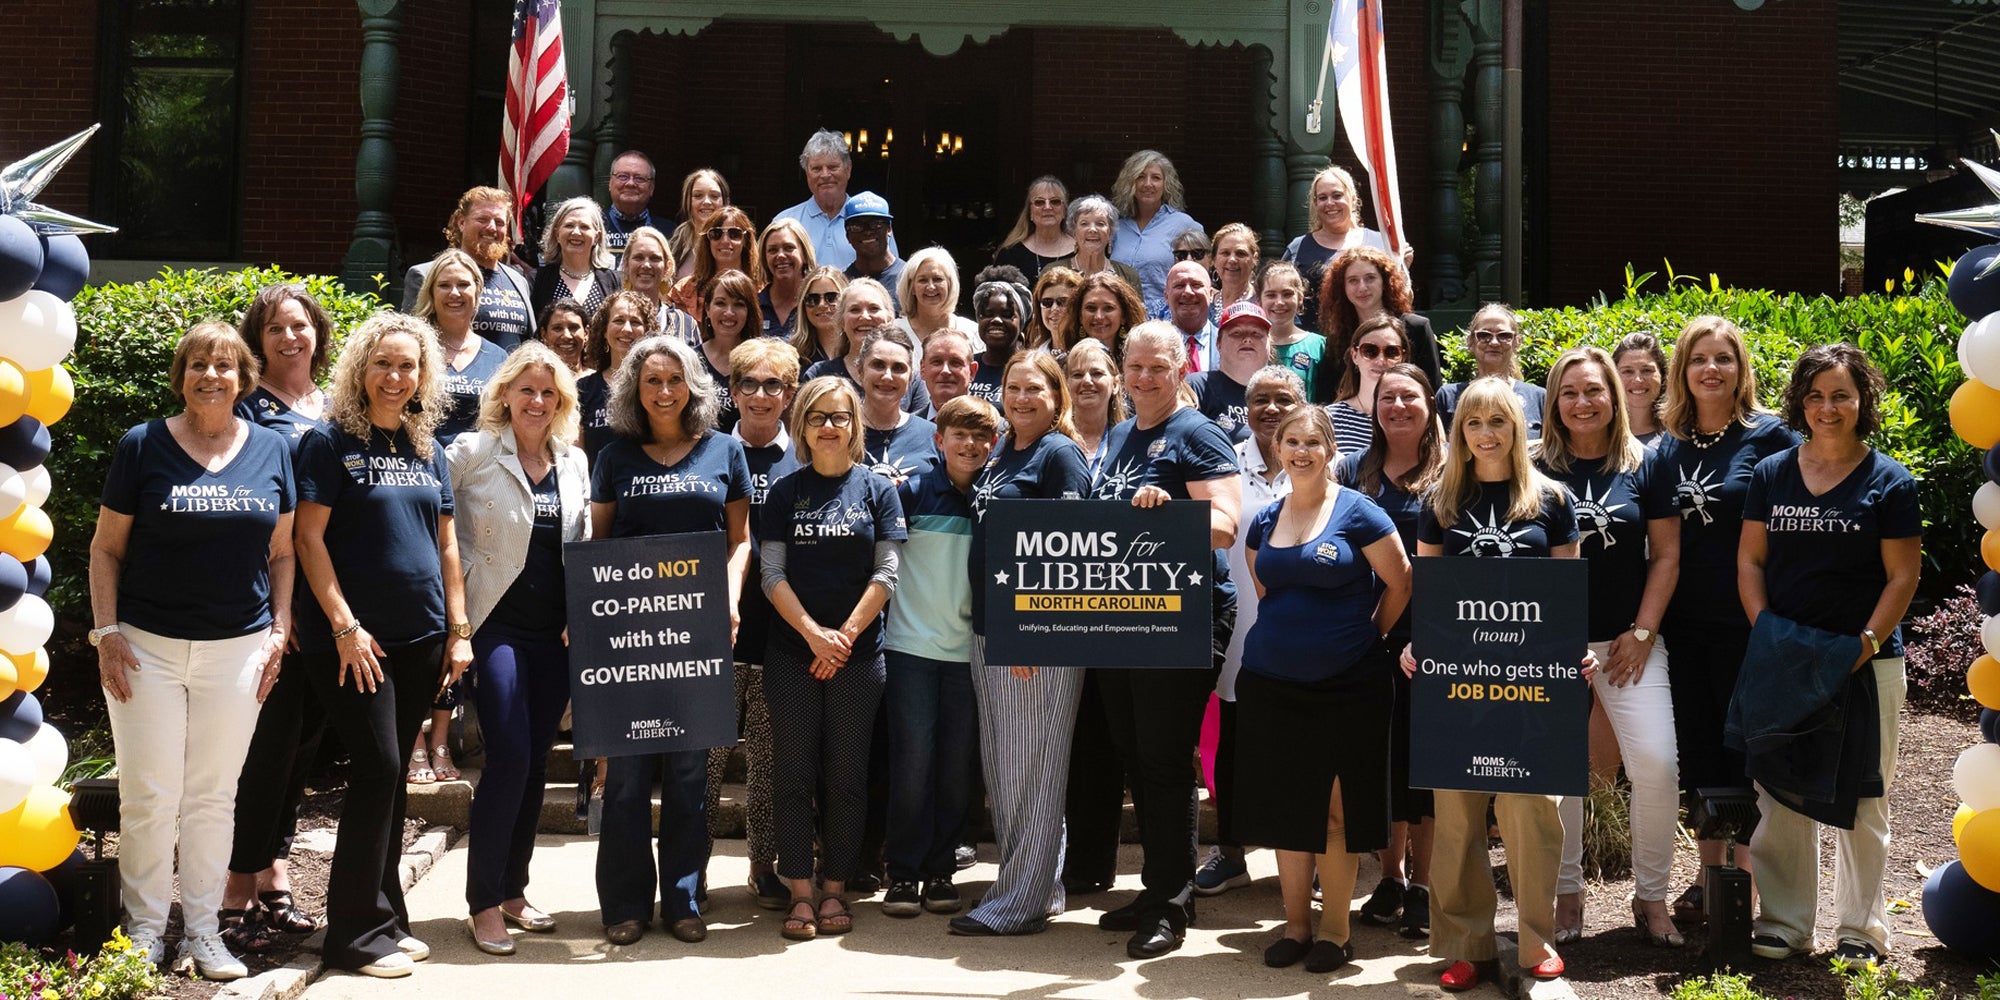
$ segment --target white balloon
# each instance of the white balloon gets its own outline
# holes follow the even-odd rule
[[[1967,327],[1961,339],[1961,348],[1967,373],[1989,385],[2000,385],[2000,313],[1983,318]]]
[[[61,776],[68,764],[69,750],[66,740],[55,727],[45,723],[24,745],[33,758],[35,771],[34,776],[36,785],[54,784]]]
[[[1972,499],[1972,511],[1981,525],[1989,530],[2000,525],[2000,484],[1988,482],[1980,486]]]
[[[0,739],[0,813],[10,811],[19,805],[33,788],[42,782],[36,781],[36,764],[34,756],[24,744],[15,741]]]
[[[24,484],[25,490],[24,502],[30,506],[41,507],[50,495],[52,488],[52,479],[45,465],[38,465],[18,473]]]
[[[1967,354],[1968,342],[1972,331],[1978,326],[1978,320],[1966,326],[1956,344],[1956,359],[1962,373],[1970,374],[1970,367]]]
[[[1968,748],[1957,758],[1953,770],[1953,785],[1961,801],[1978,811],[2000,807],[2000,744],[1981,743]]]
[[[44,644],[52,634],[54,623],[52,611],[42,598],[32,595],[23,595],[13,606],[0,614],[0,650],[11,655],[25,655]]]
[[[8,465],[0,462],[0,519],[11,517],[27,500],[29,490],[27,481]]]
[[[15,298],[0,302],[0,355],[14,361],[25,371],[37,371],[60,362],[73,350],[77,332],[75,316],[69,304],[46,291],[31,290]]]

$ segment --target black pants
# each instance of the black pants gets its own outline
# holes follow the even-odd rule
[[[1680,782],[1683,792],[1691,795],[1702,787],[1750,787],[1743,754],[1723,745],[1723,727],[1751,632],[1747,626],[1688,621],[1669,617],[1662,625],[1662,635],[1670,645],[1672,666],[1669,676],[1674,720],[1678,746]]]
[[[327,925],[323,956],[330,967],[352,970],[399,951],[396,943],[411,932],[400,882],[401,833],[405,814],[406,770],[412,745],[437,692],[442,672],[443,637],[389,649],[382,663],[385,676],[372,694],[357,689],[352,678],[339,685],[339,659],[336,653],[306,654],[301,658],[331,724],[350,756],[349,783],[341,814],[328,885],[326,905]]]
[[[874,871],[879,858],[862,858],[862,842],[867,822],[870,751],[878,707],[887,680],[882,652],[853,657],[827,681],[810,676],[811,654],[785,641],[773,641],[767,649],[763,687],[773,728],[774,808],[780,878],[808,879],[814,876],[814,843],[817,838],[821,853],[820,872],[827,881],[847,882],[862,870]]]
[[[249,876],[271,867],[275,861],[288,856],[296,830],[296,821],[305,779],[317,757],[325,725],[325,712],[314,694],[301,653],[285,656],[280,674],[260,709],[257,723],[239,780],[235,806],[235,825],[229,871]]]
[[[1128,770],[1144,856],[1139,907],[1146,915],[1162,910],[1178,924],[1192,907],[1197,810],[1195,752],[1208,695],[1213,691],[1216,674],[1210,669],[1103,669],[1099,677],[1111,735]]]
[[[1085,676],[1073,731],[1065,805],[1066,841],[1062,877],[1067,884],[1108,883],[1115,877],[1126,784],[1125,770],[1106,715],[1100,669],[1089,669]]]

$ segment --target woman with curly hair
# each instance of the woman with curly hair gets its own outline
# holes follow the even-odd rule
[[[577,379],[581,422],[581,443],[588,458],[592,461],[613,438],[609,405],[609,381],[634,345],[659,333],[658,319],[660,312],[643,293],[628,290],[613,294],[592,318],[583,359],[592,372]],[[628,244],[627,260],[632,259]]]
[[[1326,345],[1313,380],[1316,403],[1331,403],[1349,363],[1348,355],[1354,333],[1364,320],[1388,315],[1402,321],[1412,349],[1411,361],[1420,367],[1434,384],[1441,384],[1441,353],[1428,319],[1412,311],[1412,295],[1407,274],[1386,251],[1364,246],[1344,251],[1327,265],[1317,287],[1317,331],[1326,338]],[[1539,409],[1530,408],[1530,413],[1539,422]]]

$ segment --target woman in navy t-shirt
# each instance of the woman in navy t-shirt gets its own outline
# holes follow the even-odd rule
[[[908,536],[896,487],[861,464],[860,400],[846,378],[819,378],[805,384],[794,407],[791,430],[804,466],[773,485],[760,516],[759,539],[762,585],[781,624],[773,627],[766,653],[765,688],[774,734],[779,875],[790,883],[792,899],[780,932],[791,941],[851,930],[852,916],[842,895],[848,880],[861,871],[871,739],[885,680],[881,633],[882,611],[895,587],[899,543]],[[814,838],[820,845],[824,898],[814,903]]]
[[[1907,689],[1899,624],[1917,587],[1921,566],[1922,519],[1915,480],[1907,470],[1866,442],[1878,425],[1884,378],[1861,351],[1845,342],[1812,347],[1799,358],[1785,396],[1785,421],[1809,439],[1757,464],[1744,504],[1739,581],[1744,612],[1753,622],[1766,610],[1802,625],[1863,640],[1852,672],[1867,670],[1876,689],[1881,794],[1860,798],[1852,829],[1835,829],[1836,961],[1855,970],[1877,961],[1891,947],[1883,884],[1890,829],[1888,794],[1898,749],[1898,715]],[[1774,959],[1812,950],[1818,891],[1818,825],[1758,787],[1761,821],[1752,838],[1760,903],[1752,940],[1752,953]],[[1762,689],[1788,687],[1792,680],[1764,676]],[[1755,667],[1745,664],[1744,683],[1751,683]]]
[[[1475,378],[1500,377],[1506,380],[1519,400],[1524,416],[1528,440],[1540,438],[1547,395],[1543,387],[1520,380],[1519,351],[1524,339],[1518,316],[1506,305],[1491,303],[1480,308],[1468,323],[1464,346],[1474,358],[1477,368]],[[1454,426],[1454,415],[1460,397],[1470,382],[1447,383],[1438,391],[1437,408],[1447,428]]]
[[[635,344],[659,333],[657,313],[649,299],[637,292],[623,291],[611,295],[592,317],[584,362],[594,370],[578,379],[580,439],[587,460],[594,464],[598,455],[614,438],[608,404],[610,380]]]
[[[1518,909],[1520,975],[1540,979],[1560,978],[1565,966],[1553,948],[1555,889],[1563,833],[1555,796],[1438,790],[1434,794],[1436,814],[1431,905],[1435,916],[1432,955],[1453,960],[1440,979],[1445,990],[1462,991],[1498,974],[1493,922],[1495,899],[1487,852],[1487,807],[1492,805],[1507,852],[1509,875]],[[1485,377],[1469,383],[1460,398],[1445,467],[1419,534],[1418,556],[1575,558],[1579,552],[1575,512],[1562,488],[1534,471],[1529,461],[1525,421],[1516,392],[1505,378]],[[1414,675],[1413,651],[1406,648],[1402,663],[1405,675]]]
[[[1660,629],[1675,652],[1670,674],[1682,794],[1690,799],[1699,788],[1748,787],[1742,754],[1724,747],[1723,724],[1748,642],[1750,626],[1737,595],[1741,513],[1753,471],[1761,460],[1797,444],[1798,437],[1758,403],[1756,379],[1739,329],[1720,316],[1698,316],[1682,329],[1671,361],[1663,422],[1668,433],[1656,445],[1659,473],[1671,483],[1682,529],[1678,580]],[[1673,909],[1677,920],[1703,920],[1703,891],[1699,880],[1676,899]],[[1701,840],[1698,859],[1705,865],[1723,862],[1725,841]],[[1753,856],[1736,851],[1736,863],[1748,867]]]
[[[886,326],[869,333],[860,346],[862,407],[860,422],[864,429],[865,460],[871,470],[895,486],[912,477],[930,472],[939,464],[935,441],[936,427],[931,421],[903,409],[902,403],[915,379],[917,353],[902,330]]]
[[[1133,932],[1126,949],[1133,958],[1153,958],[1177,949],[1193,916],[1193,811],[1186,806],[1194,792],[1191,767],[1204,711],[1215,682],[1213,671],[1096,668],[1112,738],[1135,785],[1140,837],[1144,848],[1143,890],[1135,901],[1100,918],[1101,929]],[[1135,416],[1113,428],[1105,444],[1107,455],[1093,488],[1097,499],[1129,500],[1135,507],[1152,508],[1178,498],[1210,501],[1210,542],[1217,551],[1209,573],[1218,613],[1233,621],[1233,590],[1226,590],[1226,551],[1236,535],[1241,493],[1235,451],[1222,429],[1179,398],[1187,363],[1187,345],[1173,324],[1154,320],[1132,330],[1125,347],[1123,369]],[[1225,634],[1217,647],[1218,659],[1228,640]]]
[[[1396,660],[1383,641],[1410,598],[1410,565],[1392,521],[1372,500],[1334,484],[1335,431],[1324,409],[1303,405],[1280,420],[1273,436],[1276,460],[1290,478],[1291,492],[1254,515],[1244,533],[1248,568],[1258,595],[1258,614],[1243,647],[1243,667],[1236,680],[1237,714],[1235,768],[1229,799],[1233,832],[1243,843],[1275,846],[1287,927],[1265,953],[1265,964],[1282,968],[1304,959],[1307,971],[1324,974],[1353,959],[1347,905],[1326,906],[1315,942],[1311,894],[1316,855],[1326,859],[1318,879],[1334,900],[1352,899],[1360,852],[1374,852],[1389,844],[1389,725]]]
[[[1536,468],[1566,487],[1576,512],[1582,557],[1589,561],[1589,644],[1602,668],[1593,675],[1592,731],[1615,735],[1609,755],[1592,754],[1594,780],[1614,787],[1620,757],[1631,782],[1630,820],[1634,874],[1633,912],[1635,924],[1653,945],[1676,947],[1683,945],[1666,903],[1677,830],[1678,770],[1666,647],[1657,634],[1679,572],[1679,524],[1671,486],[1658,469],[1656,458],[1628,429],[1625,407],[1627,396],[1609,355],[1594,346],[1566,351],[1551,368],[1547,384],[1551,404]],[[1558,880],[1556,944],[1580,939],[1583,924],[1582,837],[1585,804],[1581,795],[1562,798],[1564,849]]]
[[[828,375],[846,378],[857,390],[865,393],[865,372],[862,352],[871,335],[878,330],[893,327],[896,305],[888,290],[873,278],[857,278],[840,290],[837,319],[846,351],[843,356],[826,358],[808,366],[802,376],[807,381]],[[920,379],[911,379],[901,403],[905,411],[915,414],[928,413],[931,403],[927,389]],[[905,332],[905,342],[910,344],[912,356],[920,355],[920,346]]]
[[[258,362],[232,328],[212,321],[190,329],[176,348],[170,383],[185,405],[182,414],[133,427],[118,444],[104,488],[89,564],[94,626],[87,638],[96,649],[123,784],[121,862],[128,931],[138,951],[159,962],[176,880],[176,854],[186,930],[182,951],[208,979],[234,979],[248,973],[219,937],[218,912],[231,845],[232,801],[262,700],[276,680],[292,617],[294,471],[285,439],[234,415],[257,381]]]
[[[433,434],[443,411],[442,358],[429,324],[413,317],[380,312],[362,323],[348,339],[335,372],[329,425],[309,432],[299,450],[298,553],[316,600],[300,603],[298,636],[308,675],[354,763],[329,880],[324,958],[331,966],[383,977],[404,976],[429,949],[413,936],[397,885],[404,806],[401,781],[425,713],[438,693],[469,667],[472,657],[453,518],[454,502],[448,467]]]
[[[701,357],[718,392],[717,429],[724,432],[732,430],[739,418],[735,403],[729,392],[730,353],[748,337],[755,337],[762,326],[756,288],[748,276],[737,270],[724,270],[710,279],[700,292]]]
[[[592,537],[613,538],[693,532],[726,532],[728,548],[728,606],[734,627],[749,559],[750,475],[741,442],[716,430],[717,388],[695,350],[672,336],[641,340],[624,360],[611,382],[610,421],[618,437],[597,457],[592,474]],[[595,874],[606,939],[616,945],[630,944],[641,937],[652,918],[656,878],[662,919],[676,938],[690,943],[706,939],[698,895],[708,850],[706,812],[707,750],[610,757],[604,792],[604,814]],[[657,871],[652,851],[652,796],[656,782],[660,788]]]
[[[474,332],[473,321],[477,316],[483,283],[479,268],[464,251],[449,249],[437,255],[418,294],[413,311],[416,316],[434,323],[444,365],[441,374],[449,411],[436,431],[439,441],[448,447],[453,438],[476,427],[485,387],[506,356],[506,350]]]

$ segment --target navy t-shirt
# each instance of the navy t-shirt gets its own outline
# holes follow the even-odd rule
[[[1383,475],[1380,492],[1369,497],[1392,521],[1407,556],[1414,561],[1421,522],[1427,518],[1423,495],[1403,489]],[[1341,486],[1360,491],[1358,471],[1366,451],[1341,455],[1336,464],[1336,480]],[[1411,633],[1410,608],[1406,606],[1395,625],[1390,629],[1389,640],[1407,642]]]
[[[1546,411],[1546,390],[1542,387],[1515,378],[1512,382],[1512,390],[1523,406],[1528,440],[1538,440],[1541,435],[1544,415]],[[1448,433],[1452,428],[1459,399],[1469,383],[1463,382],[1453,382],[1445,385],[1438,391],[1436,403],[1438,412]]]
[[[1446,556],[1505,557],[1547,557],[1554,547],[1578,541],[1576,515],[1565,494],[1545,496],[1539,515],[1524,521],[1505,520],[1510,498],[1509,482],[1481,482],[1477,496],[1462,508],[1453,524],[1441,525],[1434,509],[1427,510],[1420,526],[1420,542],[1441,545]]]
[[[733,429],[739,419],[740,415],[730,390],[730,373],[726,370],[718,370],[708,357],[705,350],[697,349],[696,353],[701,359],[715,386],[715,393],[719,406],[716,427],[721,432],[726,433]]]
[[[323,538],[349,610],[383,647],[407,646],[442,635],[446,622],[439,547],[439,519],[453,514],[454,500],[442,443],[433,442],[433,459],[420,459],[406,431],[400,427],[393,436],[377,427],[362,439],[329,424],[309,432],[300,446],[298,460],[299,500],[331,508]],[[297,601],[300,647],[307,652],[332,653],[331,627],[318,600]]]
[[[750,478],[752,551],[746,581],[738,609],[739,625],[734,657],[737,662],[759,664],[764,662],[768,634],[776,621],[774,611],[760,584],[759,529],[762,509],[772,483],[800,467],[790,439],[781,429],[777,438],[767,445],[757,446],[742,443]]]
[[[618,439],[607,445],[592,471],[591,499],[595,503],[616,504],[610,537],[626,537],[727,530],[726,504],[751,496],[750,472],[741,443],[729,435],[709,431],[674,465],[663,465],[653,460],[636,441]]]
[[[1880,547],[1882,540],[1921,537],[1922,519],[1916,482],[1905,468],[1876,449],[1837,485],[1815,497],[1804,484],[1796,447],[1763,460],[1756,467],[1744,501],[1742,518],[1765,524],[1767,543],[1765,567],[1766,589],[1770,610],[1797,622],[1843,635],[1860,635],[1888,582]],[[1900,627],[1881,639],[1883,657],[1903,656]]]
[[[893,483],[858,464],[839,477],[826,477],[807,465],[775,482],[759,515],[761,542],[786,544],[786,579],[806,612],[823,627],[836,628],[846,621],[864,594],[874,570],[874,545],[879,541],[904,541],[907,537],[906,521]],[[881,651],[881,614],[852,643],[852,656],[866,660]],[[789,624],[780,620],[773,623],[769,639],[809,658],[809,645]]]
[[[1004,381],[1002,367],[976,362],[968,379],[968,393],[983,398],[997,407],[1001,404]]]
[[[1246,440],[1251,436],[1246,397],[1246,387],[1219,370],[1210,370],[1189,375],[1187,384],[1196,396],[1198,410],[1221,428],[1234,444]]]
[[[1719,441],[1707,448],[1668,434],[1657,445],[1659,475],[1671,482],[1681,521],[1680,572],[1667,618],[1691,625],[1722,625],[1748,631],[1737,586],[1736,564],[1744,502],[1755,467],[1767,457],[1797,445],[1798,437],[1772,414],[1752,414],[1748,426],[1732,422]]]
[[[448,363],[443,369],[442,388],[445,394],[448,412],[435,431],[438,443],[446,447],[457,435],[476,429],[482,400],[488,385],[507,357],[507,351],[490,340],[482,340],[475,356],[463,369],[453,370]]]
[[[899,427],[884,431],[866,428],[864,442],[867,465],[877,474],[885,478],[893,485],[899,485],[906,479],[928,473],[941,463],[935,445],[936,426],[930,420],[911,414]]]
[[[494,269],[483,270],[484,279],[472,331],[488,341],[498,345],[503,354],[519,344],[534,337],[534,322],[529,301],[523,296],[529,289],[517,289],[512,280]]]
[[[984,591],[987,580],[984,517],[993,499],[1078,499],[1090,496],[1091,484],[1086,461],[1079,446],[1066,436],[1050,430],[1024,449],[1015,449],[1011,439],[1002,439],[973,483],[970,505],[973,517],[973,537],[969,570],[972,582],[974,634],[984,636]]]
[[[617,437],[610,427],[609,412],[609,394],[607,377],[603,371],[594,371],[578,379],[578,399],[582,446],[590,467],[595,468],[600,452]]]
[[[299,443],[308,431],[324,423],[323,419],[311,418],[295,411],[267,389],[259,385],[246,399],[237,404],[235,412],[238,417],[277,432],[286,440],[295,453]]]
[[[559,635],[566,625],[566,589],[562,559],[562,518],[557,467],[552,464],[541,481],[531,484],[534,518],[523,569],[487,616],[481,631],[489,629],[508,635],[545,638]]]
[[[247,636],[271,624],[270,541],[282,514],[292,512],[296,495],[292,458],[288,443],[275,432],[251,424],[247,440],[221,470],[210,472],[182,449],[163,420],[153,420],[128,430],[115,451],[101,500],[104,507],[133,519],[118,582],[118,619],[142,630],[182,640],[207,641]]]
[[[1637,470],[1626,473],[1608,471],[1606,459],[1572,459],[1568,474],[1558,475],[1538,465],[1544,473],[1567,488],[1578,529],[1581,556],[1589,562],[1589,642],[1612,641],[1634,624],[1649,570],[1648,522],[1677,515],[1672,483],[1660,472],[1656,452],[1647,450]]]
[[[1159,486],[1175,499],[1191,499],[1186,484],[1238,476],[1239,468],[1232,443],[1220,426],[1197,410],[1183,407],[1150,429],[1138,430],[1136,418],[1121,422],[1106,433],[1103,458],[1094,487],[1095,499],[1129,499],[1144,485]],[[1211,574],[1218,606],[1234,604],[1237,583],[1230,578],[1227,549],[1215,549]]]
[[[1362,549],[1394,534],[1396,528],[1386,513],[1357,491],[1342,488],[1334,495],[1334,507],[1321,531],[1297,546],[1270,545],[1270,537],[1289,498],[1276,501],[1254,516],[1245,532],[1245,549],[1256,554],[1253,571],[1265,590],[1243,649],[1243,669],[1264,676],[1309,683],[1329,680],[1351,669],[1379,641],[1372,616],[1378,602],[1379,582]]]
[[[812,364],[806,368],[801,377],[801,386],[817,377],[834,376],[845,378],[856,387],[857,394],[865,396],[860,384],[851,374],[842,358],[829,358]],[[921,379],[915,376],[914,371],[910,386],[905,395],[902,405],[903,411],[915,414],[929,413],[931,402],[928,391]]]

